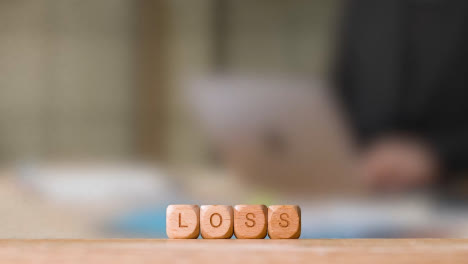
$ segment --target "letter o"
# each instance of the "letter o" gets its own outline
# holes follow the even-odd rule
[[[216,228],[220,226],[221,226],[222,222],[222,216],[218,213],[213,213],[210,217],[210,222],[211,226],[215,227]],[[219,217],[219,223],[217,225],[213,224],[213,216],[215,216],[215,215]]]

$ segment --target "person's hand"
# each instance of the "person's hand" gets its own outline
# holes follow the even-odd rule
[[[438,176],[439,170],[439,163],[437,157],[430,147],[423,142],[412,138],[404,137],[394,137],[383,138],[376,141],[367,148],[362,154],[359,167],[362,178],[367,186],[375,190],[399,191],[428,186],[434,182]]]

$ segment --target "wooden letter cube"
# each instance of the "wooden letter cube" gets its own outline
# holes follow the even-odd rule
[[[237,239],[262,239],[266,237],[267,233],[267,224],[268,211],[266,205],[236,205],[234,208],[234,233]]]
[[[210,239],[224,239],[231,238],[233,234],[233,210],[232,206],[220,205],[203,205],[201,207],[200,218],[201,234],[203,238]]]
[[[168,205],[166,213],[166,233],[169,238],[178,239],[195,239],[199,237],[200,224],[199,226],[200,209],[198,205]]]
[[[269,206],[268,213],[268,234],[271,239],[296,239],[300,237],[301,231],[301,214],[300,207],[296,205],[273,205]]]

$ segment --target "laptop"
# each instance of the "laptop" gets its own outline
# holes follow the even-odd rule
[[[244,182],[254,186],[261,186],[277,193],[304,195],[312,195],[343,194],[360,192],[354,173],[352,147],[345,123],[332,99],[326,85],[322,82],[315,80],[285,77],[233,76],[215,76],[190,82],[187,92],[190,111],[202,129],[213,151],[225,167]]]

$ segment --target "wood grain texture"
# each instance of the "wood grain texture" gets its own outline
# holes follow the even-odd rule
[[[232,206],[222,205],[202,205],[200,212],[200,222],[201,234],[203,238],[208,239],[227,239],[232,237],[233,233],[234,219]]]
[[[166,212],[166,233],[169,238],[178,239],[194,239],[198,238],[199,234],[200,226],[200,209],[198,205],[168,205]]]
[[[234,208],[234,233],[236,238],[243,239],[262,239],[266,237],[267,233],[268,210],[265,205],[236,205]]]
[[[300,237],[301,231],[301,214],[300,207],[296,205],[273,205],[268,207],[268,234],[271,239],[296,239]]]
[[[369,240],[308,240],[302,239],[280,240],[244,240],[240,239],[220,240],[149,240],[0,240],[0,263],[19,264],[41,263],[56,264],[84,263],[91,264],[162,263],[264,263],[273,264],[277,263],[352,264],[397,264],[401,263],[422,264],[430,263],[455,264],[467,264],[468,256],[468,239],[397,239],[383,240],[379,239]]]

